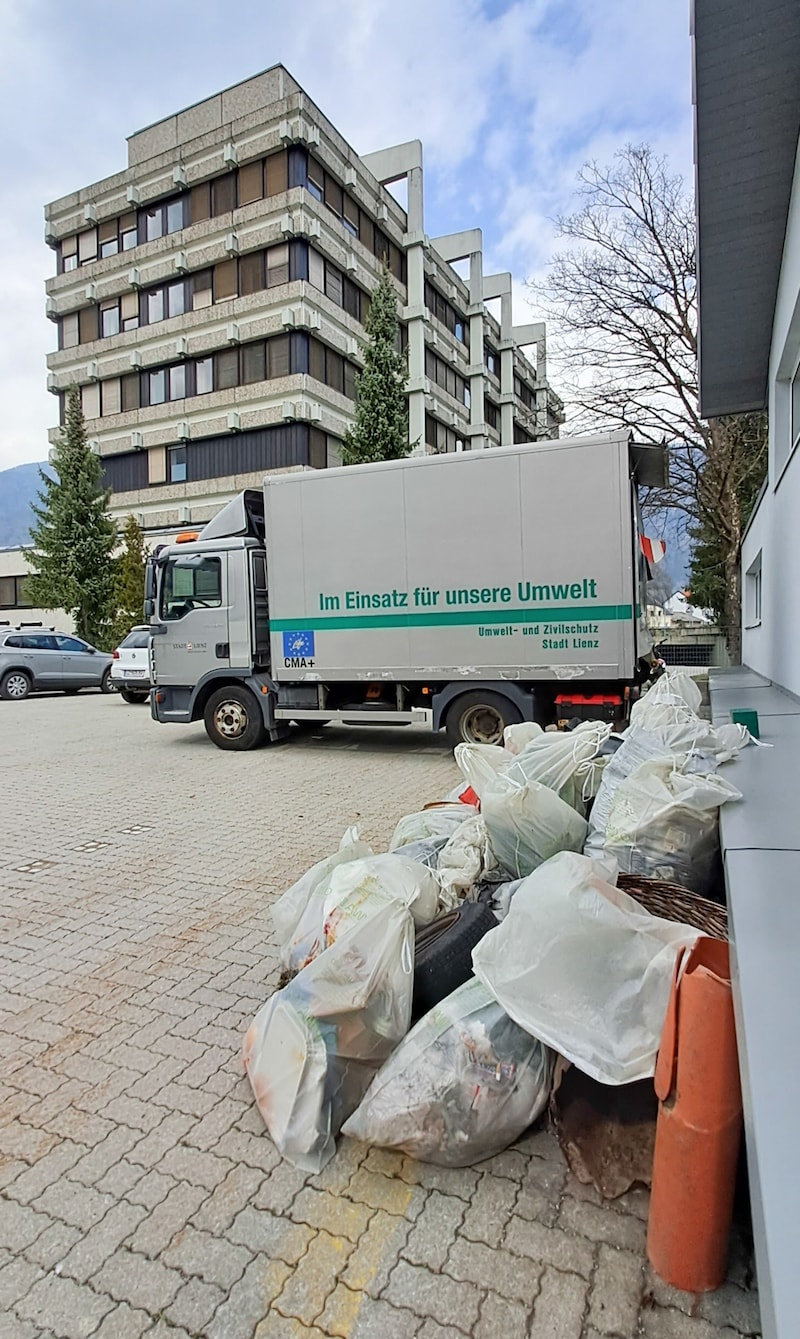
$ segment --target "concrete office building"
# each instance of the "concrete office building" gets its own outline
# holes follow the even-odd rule
[[[48,359],[50,389],[64,402],[67,387],[79,384],[89,437],[102,459],[114,515],[134,513],[152,536],[206,520],[244,486],[259,486],[265,470],[334,465],[354,410],[355,382],[370,295],[386,264],[397,286],[403,344],[408,350],[409,439],[426,452],[471,449],[556,436],[564,413],[546,378],[544,324],[512,325],[510,274],[484,275],[480,228],[432,239],[423,230],[423,148],[418,140],[359,158],[282,66],[277,66],[129,137],[127,169],[46,206],[46,238],[55,253],[57,274],[47,282],[47,310],[58,329],[58,349]],[[385,187],[402,179],[407,183],[407,213]],[[468,279],[462,281],[451,262],[468,261]],[[497,298],[499,321],[486,307]]]

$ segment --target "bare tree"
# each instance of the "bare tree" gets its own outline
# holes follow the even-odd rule
[[[670,487],[649,495],[648,508],[670,506],[680,508],[703,533],[719,543],[719,597],[714,604],[728,634],[732,658],[739,659],[740,590],[738,555],[747,508],[742,503],[753,496],[753,480],[762,477],[766,467],[766,421],[763,415],[705,421],[700,417],[698,401],[695,224],[693,203],[679,175],[670,175],[666,161],[644,144],[622,149],[608,168],[591,161],[579,173],[580,210],[557,220],[557,232],[568,244],[553,258],[546,281],[530,285],[552,324],[554,351],[566,374],[565,395],[571,406],[570,426],[578,431],[603,425],[633,428],[640,439],[668,445],[670,462]]]

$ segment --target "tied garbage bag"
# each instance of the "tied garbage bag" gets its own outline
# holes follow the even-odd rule
[[[447,840],[466,818],[475,815],[478,811],[472,806],[458,802],[452,803],[445,802],[433,805],[422,811],[405,816],[399,820],[389,845],[389,851],[394,852],[401,849],[404,845],[429,839],[443,837]]]
[[[526,876],[556,853],[566,850],[578,851],[582,849],[588,830],[586,820],[545,785],[525,778],[524,770],[519,770],[523,754],[510,768],[498,774],[482,795],[482,812],[494,854],[501,868],[514,879]]]
[[[397,900],[409,909],[417,926],[427,925],[439,912],[439,885],[433,872],[420,862],[404,858],[401,853],[386,853],[341,865],[331,872],[322,911],[324,946],[331,944],[337,934],[337,925],[345,913],[351,917],[361,914],[360,907],[368,907],[370,897],[375,893]]]
[[[719,850],[718,816],[720,805],[741,797],[741,793],[726,779],[718,775],[685,774],[675,770],[672,758],[650,760],[639,766],[617,787],[612,801],[605,832],[604,852],[614,858],[622,872],[677,883],[704,896],[711,893]]]
[[[515,1022],[600,1082],[615,1085],[652,1077],[670,992],[676,953],[696,941],[699,932],[694,928],[652,916],[628,896],[605,881],[603,868],[582,855],[564,852],[536,870],[514,894],[507,917],[473,949],[473,965],[477,976]]]
[[[343,1133],[371,1144],[397,1149],[414,1158],[446,1166],[466,1166],[499,1153],[523,1133],[545,1108],[552,1083],[553,1057],[547,1048],[516,1025],[474,977],[455,991],[420,1020],[374,1078],[362,1102],[343,1128]]]
[[[499,771],[503,770],[512,760],[507,750],[501,746],[463,743],[456,746],[454,753],[456,763],[465,779],[473,790],[482,801],[484,791],[491,785]]]
[[[345,1119],[355,1110],[375,1073],[409,1028],[412,1001],[414,929],[410,911],[398,899],[376,892],[359,900],[358,915],[345,915],[337,939],[259,1010],[244,1039],[243,1060],[260,1113],[279,1152],[298,1168],[317,1173],[335,1153],[335,1138]]]
[[[503,775],[525,782],[534,781],[546,786],[584,817],[587,803],[597,792],[606,758],[598,756],[601,748],[611,733],[611,726],[602,722],[586,721],[577,726],[573,732],[543,733],[525,746],[517,756],[503,770]]]
[[[280,961],[284,972],[297,972],[323,948],[323,906],[331,873],[339,865],[373,855],[372,849],[360,839],[358,828],[350,826],[343,835],[338,851],[315,864],[281,895],[271,908],[272,919],[280,944]]]
[[[530,720],[506,726],[504,730],[504,749],[512,755],[517,755],[523,751],[526,746],[543,735],[544,731],[541,726]]]
[[[684,671],[679,669],[667,669],[645,693],[633,704],[630,714],[630,722],[644,724],[652,707],[665,703],[686,707],[694,715],[698,714],[702,701],[702,693],[694,679]]]

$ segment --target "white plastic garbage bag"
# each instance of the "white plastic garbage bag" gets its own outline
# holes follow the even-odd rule
[[[577,726],[575,730],[555,733],[542,733],[525,746],[516,758],[507,764],[502,774],[523,781],[535,781],[545,785],[579,813],[585,817],[587,801],[597,793],[606,759],[598,756],[601,747],[611,733],[611,726],[602,722],[586,721]]]
[[[477,945],[472,954],[475,973],[506,1011],[520,1026],[565,1056],[589,1076],[609,1085],[626,1083],[652,1076],[668,1001],[676,951],[695,942],[698,930],[652,916],[631,898],[606,882],[602,868],[584,856],[564,852],[536,870],[514,894],[507,917]]]
[[[652,686],[633,704],[630,714],[630,722],[643,724],[651,708],[656,705],[666,703],[685,706],[695,715],[699,712],[702,701],[702,693],[694,679],[684,669],[672,668],[666,670]]]
[[[437,877],[439,885],[439,909],[444,912],[455,906],[459,898],[464,896],[476,882],[499,877],[498,866],[484,818],[478,815],[467,819],[459,826],[439,853],[437,865]]]
[[[582,850],[588,830],[586,820],[549,788],[533,780],[526,780],[520,765],[525,755],[521,755],[511,766],[497,775],[481,796],[482,812],[498,864],[512,878],[524,877],[560,850]]]
[[[360,839],[358,828],[350,826],[343,835],[338,851],[312,866],[272,905],[271,914],[280,944],[280,960],[284,971],[298,971],[322,949],[323,907],[331,872],[339,865],[372,855],[372,849]]]
[[[507,752],[513,755],[519,754],[530,743],[541,736],[544,732],[541,726],[530,720],[506,726],[504,730],[504,747]]]
[[[473,978],[436,1006],[412,1030],[375,1077],[359,1107],[345,1125],[343,1133],[366,1142],[403,1151],[411,1157],[445,1166],[467,1166],[500,1152],[521,1135],[546,1107],[552,1082],[553,1058],[547,1048],[512,1022],[481,983]]]
[[[505,768],[511,760],[507,750],[497,745],[487,745],[462,743],[456,746],[454,753],[455,761],[466,781],[482,801],[484,791],[492,782],[497,773]]]
[[[729,760],[749,742],[748,731],[739,725],[729,724],[716,727],[696,716],[687,707],[663,702],[654,706],[647,718],[648,725],[632,724],[624,734],[622,745],[606,763],[590,817],[585,853],[595,857],[602,851],[604,836],[616,787],[641,764],[656,758],[671,757],[676,770],[713,771],[716,765]]]
[[[359,909],[362,904],[366,907],[371,896],[377,894],[393,898],[408,908],[417,926],[427,925],[439,912],[439,885],[433,872],[420,862],[405,858],[398,853],[383,853],[339,866],[331,873],[322,911],[324,945],[328,946],[338,934],[337,926],[345,912],[350,917],[362,914]]]
[[[434,837],[442,837],[449,838],[465,819],[476,815],[478,811],[475,807],[458,802],[433,804],[422,811],[404,816],[398,822],[389,845],[389,852],[397,851],[406,844]]]
[[[336,1135],[345,1119],[355,1110],[376,1071],[408,1030],[412,1003],[414,926],[409,910],[396,898],[373,893],[357,918],[351,918],[333,943],[260,1009],[245,1037],[243,1059],[259,1110],[280,1153],[303,1171],[317,1172],[334,1156]]]
[[[674,882],[705,896],[711,891],[719,848],[718,814],[720,806],[730,800],[741,798],[741,793],[725,778],[719,775],[684,774],[674,769],[672,758],[661,758],[641,764],[617,787],[612,801],[605,833],[604,851],[613,856],[622,872]]]

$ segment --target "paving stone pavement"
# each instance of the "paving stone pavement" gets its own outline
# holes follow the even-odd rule
[[[208,743],[201,727],[160,729],[142,708],[90,693],[0,704],[0,768],[4,785],[0,881],[0,1339],[181,1339],[192,1335],[214,1339],[563,1339],[735,1339],[760,1333],[749,1255],[737,1242],[727,1285],[706,1299],[676,1293],[648,1274],[643,1248],[648,1195],[636,1190],[610,1206],[570,1177],[553,1136],[534,1130],[508,1152],[469,1170],[443,1170],[343,1140],[334,1161],[315,1177],[281,1162],[262,1126],[240,1067],[244,1027],[277,981],[277,954],[268,905],[307,865],[333,850],[347,824],[357,821],[376,849],[384,848],[397,817],[446,792],[457,778],[444,742],[415,729],[359,731],[331,727],[320,735],[244,756],[221,753]]]

